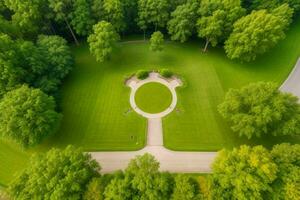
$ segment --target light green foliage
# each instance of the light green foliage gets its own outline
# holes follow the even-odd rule
[[[119,39],[119,35],[116,32],[114,28],[110,23],[105,21],[102,21],[93,26],[93,33],[88,37],[88,41],[90,49],[91,54],[95,56],[98,62],[102,62],[106,59],[111,55],[113,48],[115,44]]]
[[[171,188],[171,176],[168,174],[159,172],[159,164],[152,155],[148,154],[144,154],[143,156],[137,156],[135,159],[131,160],[124,174],[116,177],[112,180],[105,190],[105,199],[110,200],[120,200],[143,199],[153,199],[168,200],[170,196]]]
[[[140,29],[145,30],[151,26],[155,26],[155,32],[158,27],[164,27],[166,24],[168,20],[169,16],[168,11],[169,6],[167,0],[138,0],[138,15],[137,22]]]
[[[86,186],[93,177],[99,176],[99,172],[100,168],[98,163],[92,159],[90,155],[72,146],[68,146],[67,148],[62,150],[53,148],[45,154],[38,155],[33,157],[30,164],[28,166],[8,187],[8,192],[13,199],[43,199],[47,200],[54,199],[68,199],[77,200],[82,199]]]
[[[103,0],[103,8],[105,13],[105,17],[104,19],[109,22],[114,26],[117,31],[122,31],[125,29],[126,25],[124,19],[124,14],[123,5],[121,1],[122,0]]]
[[[105,186],[101,178],[94,178],[88,183],[87,188],[84,194],[83,199],[84,200],[104,200],[104,194],[103,196]]]
[[[171,13],[171,19],[168,23],[168,32],[171,36],[171,40],[177,40],[175,41],[185,42],[194,32],[197,16],[197,12],[199,5],[200,4],[198,0],[192,0],[187,3],[182,5],[179,5],[174,12]]]
[[[171,78],[174,74],[171,70],[167,69],[160,69],[159,72],[160,75],[166,78]]]
[[[198,20],[197,25],[198,33],[198,37],[205,38],[206,38],[206,44],[204,50],[205,51],[206,51],[209,43],[210,43],[215,47],[218,43],[219,38],[225,33],[221,32],[223,31],[224,21],[223,21],[226,15],[226,13],[225,12],[221,10],[218,10],[214,12],[213,15],[207,17],[203,17]]]
[[[249,138],[255,136],[259,137],[267,134],[271,134],[276,136],[281,135],[300,135],[300,106],[298,103],[298,98],[287,93],[283,93],[278,90],[278,84],[259,82],[250,84],[240,89],[230,89],[226,95],[225,100],[219,107],[219,111],[224,118],[231,122],[233,131],[238,133],[241,136],[246,136]]]
[[[299,199],[300,195],[300,145],[298,144],[292,145],[285,143],[278,145],[274,146],[271,152],[273,159],[278,166],[279,170],[278,176],[277,180],[273,183],[272,187],[274,191],[271,194],[271,199],[276,199],[295,200]]]
[[[246,61],[256,60],[257,55],[264,53],[277,44],[279,40],[282,40],[285,36],[284,32],[288,26],[292,15],[292,11],[287,5],[283,5],[277,9],[275,13],[269,13],[266,10],[254,11],[250,14],[238,20],[234,25],[234,29],[228,40],[225,43],[225,48],[227,55],[231,59],[238,59]],[[285,12],[284,16],[281,15]]]
[[[55,110],[55,103],[53,98],[48,96],[42,92],[38,89],[32,89],[26,86],[23,86],[19,88],[7,93],[3,98],[0,103],[0,129],[1,137],[13,140],[18,143],[25,147],[33,146],[39,143],[46,137],[54,133],[57,129],[61,116]]]
[[[173,189],[172,200],[198,200],[202,199],[200,193],[199,195],[198,187],[197,183],[187,175],[182,174],[175,176],[175,184]]]
[[[164,38],[163,34],[159,31],[156,32],[155,32],[151,35],[150,42],[150,50],[155,52],[160,51],[164,50],[163,49]]]
[[[69,15],[71,16],[71,20],[70,22],[73,27],[75,31],[78,35],[86,36],[87,35],[91,32],[92,28],[92,27],[95,22],[92,15],[91,10],[90,0],[75,0],[73,4],[73,12]]]
[[[219,42],[223,42],[229,35],[232,31],[234,22],[240,18],[245,14],[245,9],[241,7],[241,0],[202,0],[200,6],[199,11],[198,11],[201,17],[198,22],[198,34],[200,37],[204,37],[208,39],[212,38],[212,43],[215,44]],[[203,31],[200,29],[204,29]]]
[[[264,193],[271,190],[270,184],[275,180],[277,171],[278,170],[276,164],[272,160],[271,154],[262,146],[251,147],[245,146],[241,146],[239,149],[235,148],[231,151],[225,150],[220,151],[212,166],[212,175],[211,186],[213,199],[223,200],[232,199],[249,200],[247,199],[256,200],[262,200]]]
[[[21,37],[21,34],[19,30],[15,24],[10,21],[5,19],[4,17],[0,15],[0,32],[8,35],[11,37],[17,38],[15,37]]]

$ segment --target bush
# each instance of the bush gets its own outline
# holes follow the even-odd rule
[[[149,71],[145,70],[139,70],[136,74],[136,75],[138,79],[143,80],[149,77]]]
[[[159,69],[159,74],[164,77],[167,78],[169,78],[173,76],[175,74],[173,72],[168,69],[161,69],[160,71]]]

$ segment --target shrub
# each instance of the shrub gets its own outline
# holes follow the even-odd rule
[[[160,71],[159,69],[159,74],[164,77],[167,78],[169,78],[173,76],[175,74],[173,72],[168,69],[161,69]]]
[[[149,71],[147,70],[141,70],[137,71],[136,75],[138,79],[143,80],[149,77]]]

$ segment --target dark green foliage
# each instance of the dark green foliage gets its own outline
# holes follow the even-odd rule
[[[82,199],[86,186],[91,180],[94,177],[98,177],[100,168],[98,163],[92,159],[90,155],[72,146],[68,146],[65,150],[52,149],[45,154],[34,156],[25,171],[18,176],[8,187],[8,192],[13,199],[23,200],[24,199],[43,199],[47,200],[54,199],[68,199],[77,200]]]
[[[175,183],[171,200],[198,200],[203,199],[199,193],[199,188],[197,183],[191,178],[187,175],[180,174],[175,177]]]
[[[104,16],[104,20],[111,23],[117,31],[123,31],[126,27],[126,25],[124,19],[124,12],[123,5],[121,1],[122,0],[103,0],[103,9],[105,14]]]
[[[149,70],[140,70],[135,73],[137,74],[135,74],[138,79],[143,80],[149,77],[149,72],[150,74]]]
[[[231,151],[226,150],[222,150],[218,155],[212,166],[213,173],[211,176],[211,186],[213,199],[223,200],[232,199],[251,199],[260,200],[264,199],[264,194],[272,190],[270,184],[275,180],[278,169],[272,158],[272,157],[268,150],[261,146],[252,147],[242,146],[239,148],[235,148]]]
[[[137,23],[140,28],[141,29],[145,31],[148,27],[154,26],[156,31],[158,27],[164,27],[168,21],[169,17],[168,8],[169,10],[168,0],[138,0],[138,14]]]
[[[75,31],[78,35],[86,36],[92,31],[92,27],[95,22],[92,15],[90,1],[88,0],[74,0],[73,6],[73,10],[71,14],[70,13],[71,19],[71,21],[70,22],[73,27]]]
[[[0,53],[0,74],[2,74],[0,81],[0,97],[7,92],[24,83],[39,88],[47,93],[55,93],[62,80],[69,72],[72,68],[73,60],[70,49],[64,39],[58,36],[39,36],[36,44],[28,41],[18,40],[12,40],[9,36],[2,34],[0,37],[0,48],[2,53]]]
[[[225,100],[219,107],[219,111],[224,118],[231,122],[232,126],[231,127],[233,131],[238,133],[241,136],[246,136],[249,138],[255,136],[259,137],[263,135],[271,134],[276,136],[281,135],[300,135],[300,106],[298,103],[298,98],[290,94],[279,92],[277,84],[260,82],[250,84],[240,89],[230,89],[226,95]]]
[[[159,74],[164,77],[166,78],[170,78],[175,74],[173,72],[168,69],[161,69],[160,71],[159,69]]]
[[[283,199],[296,200],[300,198],[300,145],[298,144],[292,145],[285,143],[278,145],[274,146],[271,152],[273,159],[277,165],[279,169],[278,177],[276,181],[272,185],[274,192],[271,193],[271,199]]]
[[[62,116],[55,111],[55,102],[53,98],[48,96],[38,89],[32,89],[27,86],[23,86],[19,88],[7,93],[3,98],[0,103],[0,132],[2,137],[7,139],[11,139],[25,147],[33,146],[41,142],[42,140],[55,132]]]
[[[168,31],[171,36],[171,40],[173,40],[183,42],[187,41],[187,40],[195,31],[195,26],[197,18],[197,12],[199,5],[200,4],[198,0],[192,0],[187,3],[179,6],[175,9],[175,11],[171,13],[171,18],[168,23]]]
[[[38,37],[37,43],[38,53],[43,56],[43,61],[44,67],[35,71],[36,75],[35,79],[31,84],[36,87],[41,88],[43,91],[52,93],[56,91],[61,82],[72,69],[74,63],[74,59],[72,55],[69,47],[67,44],[66,40],[58,36],[48,36],[42,35]]]

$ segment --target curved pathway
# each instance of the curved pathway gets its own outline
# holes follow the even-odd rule
[[[188,173],[211,173],[211,165],[218,152],[185,152],[173,151],[166,149],[163,145],[163,141],[162,122],[161,118],[172,112],[176,105],[177,99],[175,88],[181,84],[178,79],[166,80],[161,78],[158,74],[152,73],[148,79],[139,82],[137,79],[131,79],[127,82],[128,86],[132,88],[130,99],[131,106],[133,107],[136,112],[145,117],[148,118],[148,128],[147,143],[146,147],[139,151],[121,152],[90,152],[93,158],[97,160],[102,165],[102,172],[107,173],[113,172],[117,170],[122,170],[126,168],[130,160],[137,156],[145,153],[149,153],[155,156],[155,157],[160,163],[160,170],[164,171]],[[146,113],[137,108],[134,101],[134,94],[138,87],[147,82],[152,82],[150,81],[159,82],[167,86],[171,90],[173,97],[173,102],[169,109],[161,113],[155,115]],[[300,57],[297,63],[287,79],[280,88],[281,91],[291,93],[295,95],[300,99]],[[173,89],[175,93],[173,94]]]

